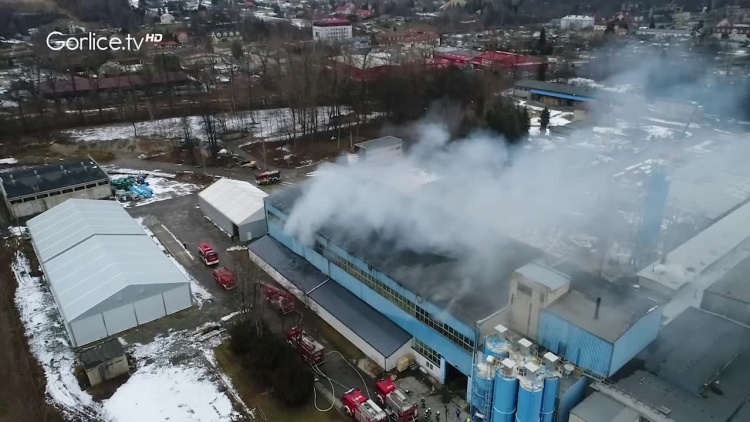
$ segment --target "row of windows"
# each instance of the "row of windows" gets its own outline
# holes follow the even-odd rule
[[[474,341],[471,339],[458,332],[451,326],[435,319],[426,311],[420,307],[417,307],[417,319],[421,322],[433,329],[466,351],[467,353],[472,354],[474,349]]]
[[[414,338],[414,350],[418,352],[419,354],[423,356],[430,362],[439,367],[440,365],[440,355],[436,351],[425,344],[416,338]]]
[[[71,193],[75,191],[80,191],[86,189],[93,188],[97,186],[110,184],[108,181],[101,181],[97,183],[93,183],[86,185],[82,185],[72,188],[62,189],[64,190],[50,192],[13,200],[10,201],[11,204],[16,204],[24,202],[28,202],[49,197],[57,196],[58,195]]]
[[[322,244],[317,241],[315,247],[316,251],[329,259],[333,259],[334,263],[355,278],[377,293],[440,334],[445,337],[468,353],[473,353],[474,345],[474,341],[466,336],[458,332],[451,326],[433,318],[431,314],[387,285],[378,280],[371,275],[361,270],[349,261],[338,255],[331,258]]]

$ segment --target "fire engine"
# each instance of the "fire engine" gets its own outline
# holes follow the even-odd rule
[[[212,274],[216,282],[226,290],[232,290],[236,288],[236,285],[233,273],[225,267],[219,267],[212,270]]]
[[[365,397],[358,389],[352,389],[347,391],[342,398],[343,410],[356,421],[361,422],[383,422],[387,421],[388,416],[376,403]]]
[[[256,174],[256,183],[260,185],[265,185],[275,183],[280,181],[280,172],[277,170],[272,170],[270,171],[266,171]]]
[[[275,308],[280,311],[284,316],[294,311],[294,300],[292,294],[274,286],[262,282],[258,282],[264,286],[265,299]]]
[[[208,243],[203,242],[198,245],[198,252],[200,257],[204,262],[205,264],[210,266],[218,264],[219,260],[218,256]]]
[[[286,334],[288,342],[294,347],[306,363],[310,365],[318,365],[322,363],[324,359],[324,347],[318,342],[298,326],[295,326],[288,330]]]
[[[413,422],[418,420],[418,406],[416,401],[409,396],[402,390],[389,378],[385,378],[376,383],[376,395],[379,403],[385,407],[387,413],[389,413],[396,422]]]

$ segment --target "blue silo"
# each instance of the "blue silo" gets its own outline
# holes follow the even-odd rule
[[[485,356],[492,356],[498,361],[499,361],[509,356],[506,347],[506,341],[493,336],[488,336],[485,340],[485,345],[484,352]]]
[[[506,372],[498,370],[495,379],[494,397],[493,401],[492,422],[513,422],[514,415],[516,410],[516,402],[518,394],[518,379],[512,374],[512,367],[509,371],[505,368]]]
[[[543,391],[541,411],[541,422],[554,422],[554,414],[556,407],[556,401],[559,384],[559,378],[556,376],[552,376],[545,378]]]
[[[543,393],[543,384],[538,382],[531,382],[525,379],[523,382],[519,383],[517,408],[515,422],[539,422]]]
[[[474,365],[472,380],[471,402],[472,408],[471,415],[481,414],[485,420],[489,420],[489,416],[492,408],[493,384],[493,371],[491,363],[481,362]]]

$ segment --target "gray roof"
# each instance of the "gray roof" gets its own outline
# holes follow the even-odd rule
[[[87,316],[91,312],[100,312],[99,306],[108,299],[120,293],[128,295],[135,294],[129,288],[137,286],[141,292],[148,286],[150,291],[158,290],[165,291],[189,282],[185,276],[117,202],[82,199],[70,199],[27,222],[34,246],[63,318],[68,322]]]
[[[108,361],[124,355],[125,353],[123,346],[116,337],[105,342],[90,348],[84,350],[79,354],[79,358],[86,369],[90,369]]]
[[[636,411],[628,408],[619,402],[599,392],[594,392],[575,407],[570,412],[586,422],[632,422],[636,420],[639,415]]]
[[[373,149],[388,147],[398,145],[403,145],[403,140],[399,138],[392,136],[387,136],[355,144],[356,147],[367,149],[370,148],[375,148]]]
[[[210,204],[210,205],[236,225],[240,226],[250,221],[257,215],[263,217],[259,211],[263,210],[264,204],[263,198],[269,195],[252,184],[248,182],[233,179],[221,178],[199,193],[199,197]]]
[[[93,161],[89,159],[80,159],[14,170],[3,173],[0,178],[8,199],[32,195],[48,191],[61,189],[66,187],[104,180],[108,180],[106,173]]]
[[[654,344],[644,353],[646,369],[654,373],[658,373],[660,377],[696,395],[704,392],[705,388],[723,368],[744,351],[750,351],[750,329],[726,318],[695,308],[689,308],[663,328]]]
[[[643,278],[662,285],[673,290],[677,290],[685,284],[697,279],[715,263],[739,246],[746,240],[750,238],[750,202],[743,205],[670,252],[667,257],[665,265],[659,259],[642,270],[637,274]]]
[[[650,292],[638,291],[626,286],[619,286],[602,279],[585,280],[574,276],[573,284],[569,292],[549,306],[545,310],[583,329],[612,344],[618,339],[646,314],[656,311],[660,312],[662,298]],[[598,319],[594,318],[597,298],[601,298],[600,310]]]
[[[537,262],[531,262],[515,270],[515,272],[523,276],[529,280],[543,285],[547,287],[551,290],[556,290],[570,283],[570,277],[558,271]]]
[[[341,231],[330,227],[322,227],[318,232],[341,248],[370,265],[377,271],[387,276],[415,294],[443,309],[470,326],[507,305],[509,290],[509,280],[513,270],[541,256],[542,252],[527,245],[509,238],[497,237],[498,251],[497,259],[490,263],[482,263],[490,269],[481,272],[481,276],[471,278],[471,283],[467,282],[467,271],[465,263],[449,255],[450,251],[418,251],[397,247],[399,243],[396,239],[386,239],[373,232],[368,239],[354,239]],[[303,192],[301,187],[293,187],[267,197],[266,201],[288,215]]]
[[[637,369],[631,374],[624,374],[616,386],[655,408],[664,407],[670,410],[669,417],[678,422],[706,422],[747,421],[738,417],[750,412],[747,400],[750,395],[750,341],[750,329],[723,317],[695,308],[689,308],[663,328],[657,340],[638,356],[644,361],[645,369]],[[717,381],[716,387],[703,387],[706,383],[710,385]]]
[[[335,317],[381,354],[389,357],[407,342],[411,340],[411,336],[388,318],[321,272],[311,264],[276,240],[267,235],[248,245],[250,250],[267,263],[298,288],[306,292],[312,291],[309,296],[323,308]]]
[[[327,280],[329,278],[308,262],[295,254],[278,241],[267,235],[258,239],[249,245],[248,249],[257,255],[264,261],[272,267],[283,276],[304,292],[308,292]]]
[[[748,257],[726,273],[725,275],[707,289],[706,291],[732,299],[750,304],[750,257]]]
[[[523,88],[540,90],[545,91],[574,96],[593,98],[598,98],[602,96],[602,93],[598,90],[588,87],[584,87],[533,80],[523,80],[516,82],[515,86]]]

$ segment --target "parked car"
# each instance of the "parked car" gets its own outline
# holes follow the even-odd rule
[[[236,288],[236,285],[233,273],[225,267],[220,267],[212,270],[213,277],[218,284],[228,291]]]
[[[215,265],[219,263],[219,259],[218,256],[208,243],[203,242],[198,245],[198,252],[200,257],[207,266]]]

